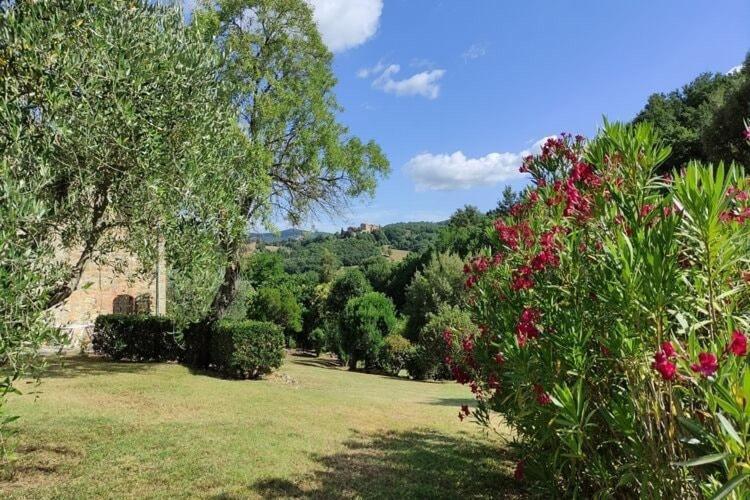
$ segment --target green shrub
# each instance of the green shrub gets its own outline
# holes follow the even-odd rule
[[[383,338],[392,330],[396,323],[394,306],[390,299],[378,292],[368,292],[362,296],[354,298],[349,301],[340,317],[341,349],[348,358],[349,367],[355,368],[358,361],[364,361],[368,368],[374,368],[377,364],[380,350],[383,343]]]
[[[205,369],[208,368],[211,360],[210,355],[210,341],[214,328],[213,323],[206,321],[193,322],[185,328],[182,333],[183,349],[180,361],[195,368]]]
[[[389,374],[398,375],[401,370],[406,368],[414,353],[414,347],[408,339],[400,335],[392,333],[386,336],[381,349],[380,362],[381,368]]]
[[[211,334],[209,344],[211,367],[225,376],[235,378],[258,378],[281,366],[284,355],[284,336],[281,328],[273,323],[248,320],[242,321],[221,321],[215,325]]]
[[[113,315],[101,315],[96,319],[92,341],[92,346],[95,353],[105,355],[114,360],[153,361],[177,360],[180,356],[181,350],[175,338],[174,326],[171,320],[161,316],[111,314]]]
[[[310,334],[309,338],[312,350],[318,355],[326,349],[327,343],[327,338],[326,331],[319,327],[313,330]]]

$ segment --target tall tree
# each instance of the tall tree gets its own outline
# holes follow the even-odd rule
[[[268,219],[271,214],[284,217],[292,224],[297,224],[312,210],[332,211],[348,198],[375,192],[377,175],[388,173],[388,162],[375,142],[365,143],[349,134],[347,129],[336,120],[340,109],[333,94],[335,82],[331,67],[332,56],[323,43],[312,16],[310,6],[303,0],[206,0],[194,14],[194,21],[202,30],[204,26],[226,55],[222,78],[232,86],[233,100],[239,110],[242,127],[258,156],[271,183],[270,193],[264,196],[248,192],[237,200],[240,209],[250,219]],[[239,271],[239,252],[242,242],[226,237],[221,245],[230,259],[212,305],[212,317],[219,317],[232,300]],[[252,172],[244,177],[249,183],[256,173]]]

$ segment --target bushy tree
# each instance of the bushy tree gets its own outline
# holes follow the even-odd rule
[[[364,274],[358,269],[354,268],[346,270],[337,277],[331,284],[326,303],[326,308],[329,313],[335,315],[340,313],[344,308],[350,299],[358,297],[372,290],[371,286]]]
[[[267,285],[259,288],[250,301],[248,312],[248,317],[255,320],[271,322],[280,326],[284,331],[287,338],[295,338],[302,330],[302,309],[294,293],[288,287]]]
[[[463,269],[463,262],[458,256],[453,254],[442,253],[434,255],[422,270],[416,272],[406,291],[406,299],[405,310],[409,318],[407,330],[407,337],[414,341],[418,340],[419,332],[426,323],[430,313],[435,313],[444,305],[458,305],[462,302],[464,282]]]
[[[374,368],[377,364],[384,337],[392,330],[396,323],[395,309],[391,301],[383,294],[376,292],[368,292],[361,296],[350,299],[340,316],[341,347],[348,359],[349,368],[356,369],[358,361],[364,361],[367,368]]]
[[[374,290],[382,293],[386,293],[388,288],[388,284],[391,278],[393,267],[393,263],[385,257],[381,256],[377,256],[369,259],[364,262],[361,267],[362,271]]]
[[[79,286],[84,267],[93,259],[102,262],[110,261],[114,250],[127,250],[147,268],[155,261],[160,237],[169,242],[166,249],[168,261],[189,263],[195,249],[210,249],[218,231],[243,231],[242,219],[227,201],[237,196],[232,174],[235,159],[244,155],[245,141],[217,77],[218,53],[195,28],[186,29],[179,11],[144,2],[119,0],[0,1],[0,84],[3,90],[0,106],[0,237],[0,298],[0,358],[11,370],[2,390],[10,389],[10,381],[34,363],[39,344],[55,339],[45,325],[44,310],[65,300]],[[182,231],[189,221],[193,232]]]

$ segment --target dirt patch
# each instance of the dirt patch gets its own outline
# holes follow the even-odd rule
[[[43,445],[27,444],[19,446],[14,450],[11,463],[7,471],[3,472],[0,478],[0,492],[11,493],[17,489],[25,489],[63,480],[68,475],[68,471],[80,462],[83,458],[83,453],[61,444],[49,443]]]

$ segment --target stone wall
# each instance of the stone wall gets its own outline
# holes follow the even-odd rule
[[[54,325],[70,329],[82,328],[93,323],[98,315],[103,314],[137,312],[148,312],[152,314],[166,314],[166,267],[163,257],[154,271],[145,276],[136,274],[138,263],[134,257],[120,252],[107,259],[116,265],[103,265],[91,261],[85,266],[80,285],[65,302],[52,310]],[[72,261],[78,256],[73,251],[69,257]],[[163,256],[163,244],[161,248]]]

